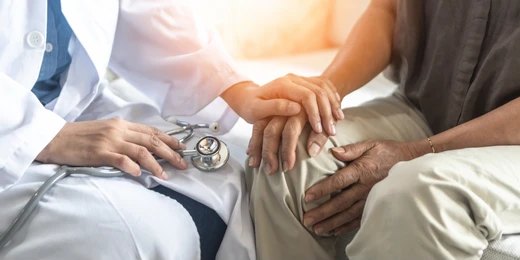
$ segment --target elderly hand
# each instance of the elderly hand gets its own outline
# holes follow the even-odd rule
[[[347,163],[346,167],[339,170],[333,175],[321,181],[308,189],[305,198],[306,203],[317,200],[325,196],[331,196],[330,200],[304,214],[304,226],[313,229],[317,235],[339,235],[359,227],[360,221],[367,196],[374,185],[386,177],[391,167],[401,161],[407,161],[427,153],[429,148],[427,142],[366,141],[359,143],[348,145],[331,149],[333,155],[338,159]]]
[[[67,123],[38,156],[36,160],[46,163],[51,163],[75,166],[112,166],[135,176],[140,176],[142,167],[161,179],[167,177],[163,169],[152,154],[164,159],[177,168],[187,169],[187,162],[173,150],[185,149],[185,145],[181,143],[175,138],[170,136],[155,128],[140,124],[130,122],[120,119],[103,120]]]
[[[249,158],[248,165],[254,168],[258,167],[263,159],[264,161],[266,174],[274,174],[278,168],[278,152],[281,151],[282,164],[283,170],[287,171],[293,168],[296,160],[296,149],[299,137],[307,121],[306,113],[301,111],[298,115],[290,117],[275,117],[259,121],[254,124],[252,134],[247,151]],[[314,156],[318,154],[326,142],[328,138],[324,133],[318,133],[311,131],[307,141],[307,150],[310,156]]]
[[[335,88],[329,80],[319,77],[302,77],[291,74],[288,74],[269,83],[262,87],[258,87],[252,83],[240,83],[230,88],[221,95],[231,107],[242,117],[248,122],[253,123],[271,116],[293,116],[304,110],[314,131],[320,133],[324,130],[329,135],[335,135],[334,121],[343,118],[343,113],[340,108],[340,98]]]

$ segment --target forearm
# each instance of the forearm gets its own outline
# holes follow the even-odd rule
[[[355,26],[333,61],[322,75],[329,79],[337,88],[339,93],[342,97],[359,88],[365,84],[377,75],[390,63],[392,52],[392,43],[395,20],[396,4],[396,0],[373,0],[366,11],[361,17]]]
[[[243,94],[243,92],[249,90],[249,89],[258,87],[258,85],[252,82],[248,81],[244,81],[233,85],[224,91],[220,96],[230,107],[236,111],[238,111],[239,107],[244,103],[241,97]]]
[[[520,97],[482,116],[431,137],[432,144],[436,152],[473,147],[481,147],[499,145],[520,145],[520,132],[517,130],[520,129]],[[427,141],[421,140],[422,145],[424,153],[431,151],[430,147],[424,148],[429,145]]]

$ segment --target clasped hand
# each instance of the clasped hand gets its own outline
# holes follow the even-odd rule
[[[333,156],[347,163],[346,167],[340,169],[333,175],[310,187],[306,192],[305,201],[310,202],[329,196],[331,197],[328,201],[304,214],[304,225],[313,230],[320,235],[339,235],[358,227],[368,193],[375,184],[386,177],[390,168],[400,161],[410,160],[426,153],[425,143],[415,142],[379,141],[366,141],[364,142],[337,147],[331,150]],[[248,166],[258,168],[263,160],[264,166],[264,173],[273,174],[278,170],[288,171],[294,167],[296,159],[296,149],[299,137],[309,119],[305,111],[301,111],[295,116],[276,116],[260,120],[255,123],[247,151],[249,157]],[[316,156],[322,149],[327,141],[329,136],[335,134],[335,130],[324,132],[317,132],[313,127],[306,144],[308,154],[312,157]],[[334,113],[334,117],[330,115],[331,120],[340,120],[344,118],[343,113]],[[280,162],[278,158],[281,158],[282,169],[279,169]]]
[[[359,227],[360,222],[366,199],[373,186],[387,176],[390,169],[400,161],[406,161],[420,156],[425,148],[423,144],[415,142],[377,141],[366,141],[330,149],[334,157],[346,163],[346,166],[331,176],[324,179],[308,189],[305,196],[305,202],[311,202],[327,196],[331,197],[328,201],[304,214],[304,225],[319,235],[340,235]]]
[[[127,121],[122,119],[109,119],[67,123],[46,147],[38,155],[36,159],[41,162],[78,166],[111,166],[135,176],[141,175],[141,167],[159,178],[167,178],[162,166],[158,162],[154,156],[164,159],[176,168],[187,169],[187,162],[175,151],[186,147],[175,138],[171,137],[152,127]],[[334,87],[328,80],[319,78],[305,78],[290,74],[259,87],[251,82],[242,82],[230,87],[221,95],[238,114],[249,122],[254,123],[276,115],[283,116],[304,115],[304,121],[308,118],[316,132],[334,134],[333,121],[333,113],[338,117],[340,111],[339,97]]]

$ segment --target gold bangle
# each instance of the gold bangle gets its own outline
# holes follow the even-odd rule
[[[436,153],[436,150],[430,137],[427,137],[427,140],[431,148],[432,152],[432,153]]]

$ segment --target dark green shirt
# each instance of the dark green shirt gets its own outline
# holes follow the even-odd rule
[[[520,96],[520,0],[398,0],[396,28],[394,36],[394,55],[392,64],[387,72],[388,76],[399,83],[399,88],[424,115],[434,133],[443,131],[480,116]]]

